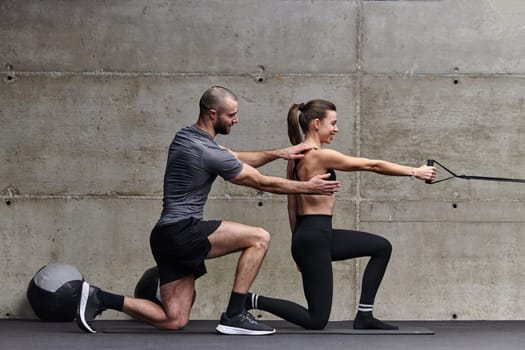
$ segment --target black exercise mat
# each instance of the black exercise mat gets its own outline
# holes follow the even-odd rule
[[[354,330],[352,327],[352,321],[336,321],[330,322],[324,330],[306,330],[284,321],[265,321],[267,325],[276,328],[276,334],[328,334],[365,335],[431,335],[435,334],[433,331],[423,327],[405,326],[394,322],[393,324],[399,326],[399,330]],[[97,332],[110,333],[157,333],[166,334],[170,333],[177,334],[217,334],[215,328],[217,325],[217,321],[207,320],[196,320],[191,322],[182,330],[173,331],[157,329],[147,324],[134,321],[114,321],[96,322],[94,326]]]

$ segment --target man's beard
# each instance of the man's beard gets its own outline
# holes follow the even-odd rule
[[[231,127],[217,120],[217,121],[214,126],[214,130],[216,134],[221,134],[226,135],[230,133],[230,131]]]

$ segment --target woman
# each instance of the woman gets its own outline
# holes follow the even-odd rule
[[[292,255],[302,275],[304,293],[308,304],[308,309],[289,301],[250,294],[245,308],[264,310],[307,329],[323,329],[327,324],[331,310],[333,289],[332,262],[366,256],[370,257],[363,276],[362,289],[358,309],[353,325],[354,329],[398,329],[373,317],[374,300],[390,258],[392,248],[390,242],[382,237],[368,233],[348,230],[333,229],[331,222],[335,200],[335,196],[307,195],[288,195],[288,204],[289,218],[292,231]],[[302,159],[288,162],[287,178],[300,180],[310,178],[315,175],[329,173],[331,178],[335,179],[335,170],[344,171],[371,171],[386,175],[415,177],[422,180],[429,180],[435,177],[436,168],[424,165],[418,168],[413,168],[379,160],[351,157],[331,149],[323,148],[323,144],[330,144],[338,130],[336,108],[333,103],[322,100],[313,100],[305,104],[293,104],[288,113],[288,131],[290,140],[293,145],[303,142],[312,145],[314,149],[307,151]],[[303,141],[301,129],[305,137]]]

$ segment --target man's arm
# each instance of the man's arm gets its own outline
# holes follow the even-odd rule
[[[313,148],[313,147],[303,143],[300,144],[281,149],[268,150],[248,152],[237,152],[230,150],[240,161],[249,165],[255,168],[259,167],[280,158],[289,160],[298,159],[304,157],[303,153]]]
[[[317,175],[308,181],[298,181],[288,180],[280,177],[268,176],[264,175],[248,164],[243,164],[243,168],[240,174],[229,181],[235,184],[251,187],[261,191],[283,194],[292,193],[302,193],[326,195],[333,195],[333,193],[338,191],[340,185],[339,181],[329,181],[323,180],[330,176],[330,174]]]

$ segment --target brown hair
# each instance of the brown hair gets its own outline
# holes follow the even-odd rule
[[[230,90],[224,87],[220,86],[212,86],[205,91],[202,96],[199,102],[200,113],[199,115],[201,116],[211,109],[219,110],[220,105],[226,98],[230,98],[237,101],[237,96]]]
[[[288,135],[291,143],[294,145],[301,143],[302,140],[301,129],[303,134],[307,133],[310,122],[315,119],[324,119],[328,110],[336,111],[336,106],[331,102],[324,100],[317,99],[309,101],[305,104],[293,104],[290,108],[288,114]]]

